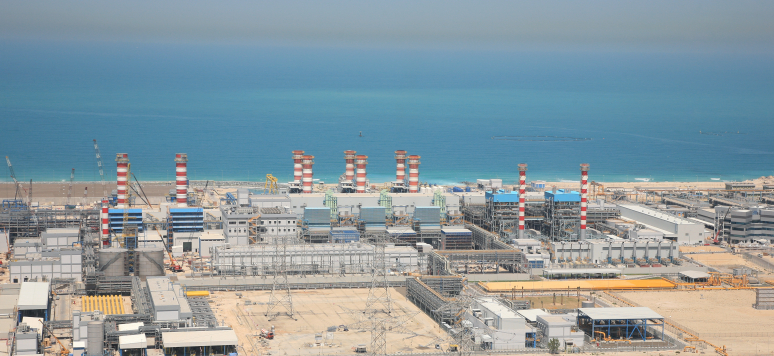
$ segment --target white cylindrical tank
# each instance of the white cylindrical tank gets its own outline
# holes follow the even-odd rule
[[[138,257],[138,277],[161,276],[165,275],[164,264],[164,252],[163,247],[144,247],[135,249],[136,254]]]
[[[123,248],[108,248],[99,250],[99,257],[100,269],[106,277],[124,276],[126,275],[125,266],[125,262],[128,250]]]

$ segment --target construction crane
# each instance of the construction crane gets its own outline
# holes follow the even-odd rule
[[[19,199],[23,200],[23,197],[22,190],[27,190],[22,187],[20,181],[19,183],[17,179],[13,168],[10,160],[8,156],[5,156],[6,160],[10,173],[10,175],[16,186],[15,199]]]
[[[93,140],[98,166],[99,172],[101,180],[101,184],[103,189],[103,197],[107,197],[106,185],[104,177],[102,158],[97,144],[97,140],[95,139]]]
[[[63,356],[67,356],[70,354],[70,350],[56,337],[52,330],[48,328],[42,320],[40,322],[45,330],[52,336],[59,345],[60,347],[60,355]]]
[[[182,267],[178,264],[177,263],[170,251],[168,244],[165,244],[165,250],[167,253],[170,260],[170,270],[173,272],[182,272]],[[154,225],[154,228],[159,234],[161,237],[161,233],[158,228],[158,227]]]
[[[264,194],[278,194],[279,191],[277,183],[278,180],[271,174],[267,174],[266,177],[265,185],[264,190]]]
[[[73,167],[71,170],[71,174],[69,184],[67,198],[66,202],[66,206],[70,206],[71,205],[72,187],[73,189],[74,173],[75,169]]]

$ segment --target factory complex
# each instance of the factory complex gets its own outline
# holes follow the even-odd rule
[[[730,329],[774,316],[774,185],[728,181],[723,188],[673,187],[622,187],[594,181],[590,164],[569,167],[579,173],[575,188],[528,180],[528,163],[513,164],[520,180],[513,182],[485,178],[452,186],[438,186],[420,181],[421,156],[395,150],[395,181],[374,183],[367,176],[368,156],[344,150],[343,173],[334,185],[314,180],[314,156],[297,149],[287,157],[293,181],[282,183],[269,173],[261,184],[188,181],[188,154],[178,153],[168,161],[175,174],[174,189],[160,194],[135,177],[128,153],[115,154],[117,180],[113,191],[102,178],[102,197],[73,204],[71,180],[66,204],[49,204],[16,177],[7,159],[16,194],[3,200],[0,218],[2,272],[0,283],[0,334],[7,335],[7,355],[166,355],[465,354],[683,352],[727,355],[749,353],[751,344],[766,344],[774,333]],[[732,313],[700,324],[671,304],[694,303],[697,293],[721,309],[725,305],[746,318],[738,321]],[[96,139],[94,143],[101,178],[103,165]]]

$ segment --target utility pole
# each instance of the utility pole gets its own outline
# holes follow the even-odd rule
[[[275,310],[279,307],[284,308],[286,315],[295,320],[293,302],[287,274],[288,270],[287,257],[287,236],[274,237],[275,256],[273,266],[273,270],[274,276],[272,290],[270,298],[265,316],[267,316],[270,322],[281,314]]]

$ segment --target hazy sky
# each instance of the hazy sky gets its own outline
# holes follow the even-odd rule
[[[530,47],[607,46],[625,48],[742,48],[766,50],[774,47],[774,1],[719,0],[667,0],[489,1],[352,1],[342,0],[320,1],[180,1],[32,0],[28,1],[4,0],[0,5],[0,39],[98,40],[103,41],[252,43],[294,45],[373,47],[509,48]]]

